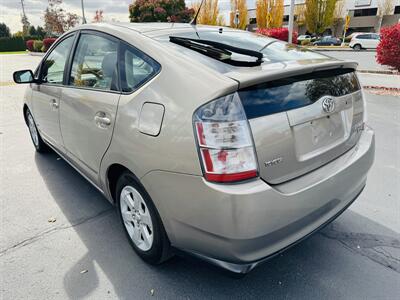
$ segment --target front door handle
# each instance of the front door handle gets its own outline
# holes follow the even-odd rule
[[[50,104],[54,109],[58,109],[59,105],[56,99],[52,99],[50,102]]]
[[[99,127],[104,128],[110,125],[111,123],[110,117],[109,119],[104,112],[99,112],[95,115],[94,119],[96,123]]]

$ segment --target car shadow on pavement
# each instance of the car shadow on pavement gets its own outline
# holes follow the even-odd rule
[[[90,296],[92,292],[100,287],[105,276],[112,285],[112,289],[104,291],[104,297],[113,297],[135,299],[152,297],[167,299],[190,298],[221,298],[335,298],[352,294],[356,298],[380,296],[388,289],[393,288],[400,271],[400,261],[389,252],[400,247],[398,234],[360,215],[348,210],[336,221],[317,234],[260,266],[242,279],[233,279],[224,272],[204,262],[195,259],[176,257],[159,266],[150,266],[143,262],[132,250],[126,238],[113,206],[93,187],[71,167],[54,153],[44,155],[36,154],[35,159],[36,164],[50,193],[87,249],[63,277],[65,291],[69,297],[75,299]],[[353,233],[364,225],[385,235],[376,235],[368,233]],[[86,276],[82,276],[81,270],[87,270]],[[64,255],[68,255],[68,243]]]

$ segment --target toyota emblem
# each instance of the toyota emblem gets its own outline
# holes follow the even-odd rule
[[[335,102],[333,98],[328,96],[326,97],[324,97],[322,101],[322,107],[324,111],[324,112],[328,113],[332,113],[335,109]]]

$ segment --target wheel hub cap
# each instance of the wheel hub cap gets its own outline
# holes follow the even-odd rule
[[[33,142],[36,145],[34,146],[38,146],[39,142],[37,130],[32,116],[30,115],[32,114],[28,114],[28,125],[29,129]]]
[[[120,208],[125,227],[133,243],[142,251],[148,251],[152,247],[153,241],[153,225],[151,219],[150,212],[141,194],[132,186],[127,186],[122,189],[120,196]]]

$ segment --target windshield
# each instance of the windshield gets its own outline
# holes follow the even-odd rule
[[[232,46],[255,51],[260,51],[263,55],[263,60],[267,62],[275,62],[295,60],[320,59],[326,59],[326,56],[280,41],[258,34],[245,31],[239,31],[223,30],[222,33],[217,29],[213,30],[198,30],[197,35],[195,31],[174,33],[174,36],[196,39],[200,39],[213,41],[226,44]],[[168,42],[170,34],[156,37],[157,40]]]

